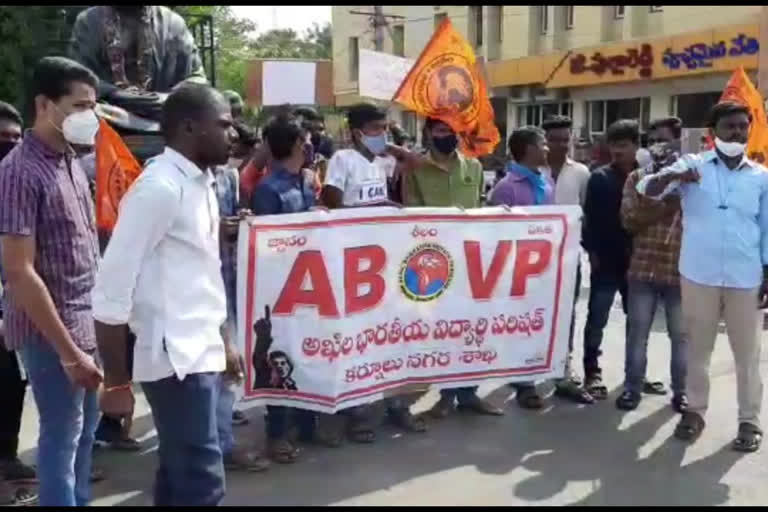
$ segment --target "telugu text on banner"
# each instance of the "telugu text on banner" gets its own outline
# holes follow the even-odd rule
[[[441,388],[470,386],[493,380],[501,383],[561,376],[564,368],[574,296],[581,209],[576,206],[547,206],[531,208],[490,208],[462,211],[450,208],[405,209],[367,208],[252,218],[241,224],[239,253],[238,328],[240,348],[247,362],[243,400],[317,410],[329,413],[377,400],[413,386],[434,385]]]

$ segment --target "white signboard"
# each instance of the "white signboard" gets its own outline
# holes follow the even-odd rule
[[[359,50],[359,96],[382,100],[390,101],[414,64],[416,60],[395,56],[390,54],[363,49]]]
[[[285,104],[302,105],[312,105],[316,103],[316,62],[288,61],[264,61],[262,71],[262,105],[267,106],[276,106]]]
[[[248,365],[243,391],[245,400],[330,412],[381,399],[413,386],[433,385],[440,388],[473,386],[493,379],[499,383],[556,377],[563,375],[574,298],[581,211],[578,206],[544,206],[512,209],[490,208],[462,211],[451,208],[364,208],[251,218],[241,225],[239,253],[239,343]]]

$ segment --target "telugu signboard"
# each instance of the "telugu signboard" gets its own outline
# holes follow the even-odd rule
[[[563,374],[574,297],[581,210],[578,206],[548,206],[515,209],[489,208],[475,210],[367,208],[252,218],[241,226],[239,254],[239,343],[248,365],[243,391],[245,400],[330,412],[374,401],[414,385],[432,385],[442,388],[470,386],[493,380],[504,382],[555,377]]]

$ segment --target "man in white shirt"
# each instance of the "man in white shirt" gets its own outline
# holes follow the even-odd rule
[[[162,125],[167,146],[164,153],[152,159],[121,202],[119,218],[101,264],[92,295],[97,337],[106,377],[101,402],[103,411],[114,416],[129,414],[134,404],[126,358],[125,341],[128,325],[136,335],[132,378],[141,383],[152,412],[159,442],[159,459],[154,498],[155,506],[218,505],[225,494],[224,470],[218,441],[216,412],[221,372],[241,373],[237,355],[221,340],[226,315],[226,301],[219,254],[219,213],[211,168],[226,163],[230,149],[233,123],[228,102],[220,93],[207,86],[189,84],[171,94],[164,105]]]
[[[351,107],[347,113],[348,125],[352,135],[353,148],[336,151],[329,161],[321,197],[323,204],[329,208],[368,206],[391,204],[388,197],[387,187],[388,169],[390,174],[394,173],[396,163],[394,157],[387,155],[388,148],[386,135],[387,127],[386,113],[374,104],[362,103]]]
[[[570,150],[572,138],[572,120],[565,116],[553,116],[542,123],[549,149],[547,159],[548,165],[540,170],[552,178],[555,183],[555,204],[568,205],[579,205],[583,207],[586,198],[587,184],[590,174],[589,169],[583,164],[577,162],[568,156]],[[580,263],[577,267],[576,287],[569,338],[569,350],[566,362],[565,377],[556,381],[555,394],[561,397],[578,403],[589,404],[593,403],[594,399],[583,387],[580,380],[573,371],[572,362],[573,341],[575,326],[575,307],[578,300],[581,283]]]

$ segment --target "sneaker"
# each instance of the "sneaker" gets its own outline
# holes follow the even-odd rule
[[[16,488],[7,482],[0,481],[0,506],[28,506],[36,504],[38,500],[38,494],[30,489],[22,488]]]

